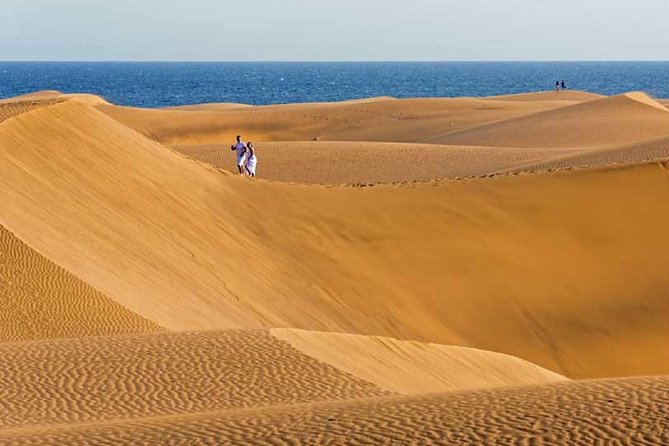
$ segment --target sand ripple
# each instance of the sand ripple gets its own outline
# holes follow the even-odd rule
[[[669,443],[669,376],[618,380],[574,382],[534,387],[408,397],[395,397],[248,411],[210,413],[186,416],[146,419],[127,422],[40,429],[29,434],[20,431],[6,432],[5,442],[0,435],[0,444],[25,445],[42,445],[163,444],[168,437],[170,445],[210,445],[233,444],[284,445],[341,445],[364,444],[397,445],[468,445],[483,444],[506,445],[665,445]]]
[[[12,117],[40,108],[55,104],[64,100],[55,98],[53,99],[45,99],[41,100],[37,99],[30,100],[8,101],[0,102],[0,123]]]
[[[0,345],[0,396],[3,406],[0,416],[0,433],[3,428],[40,424],[82,422],[261,406],[372,397],[390,393],[300,353],[285,342],[281,341],[262,330],[232,330],[216,332],[144,335],[17,343]]]
[[[0,312],[0,341],[11,341],[127,333],[136,333],[162,331],[160,327],[125,308],[33,250],[7,230],[0,225]]]

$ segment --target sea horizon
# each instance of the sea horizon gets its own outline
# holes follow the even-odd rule
[[[456,97],[480,97],[552,90],[556,81],[565,81],[568,89],[580,90],[606,95],[612,95],[633,91],[643,91],[656,98],[669,98],[669,61],[652,60],[648,61],[410,61],[104,61],[55,61],[0,61],[0,97],[5,98],[40,90],[56,90],[68,93],[85,93],[96,94],[118,105],[155,108],[204,103],[222,103],[226,102],[262,105],[289,103],[328,102],[383,96],[402,98]]]

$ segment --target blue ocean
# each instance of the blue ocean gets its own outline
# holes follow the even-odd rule
[[[669,62],[424,62],[420,63],[374,62],[301,63],[295,62],[254,63],[126,62],[0,62],[0,97],[8,97],[43,89],[97,94],[116,104],[152,108],[211,102],[234,102],[258,105],[282,103],[335,101],[377,96],[410,97],[439,97],[484,96],[548,90],[553,88],[556,80],[565,81],[568,88],[610,95],[639,89],[659,98],[669,98]]]

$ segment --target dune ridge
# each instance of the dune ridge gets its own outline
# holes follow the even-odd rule
[[[401,394],[414,394],[469,390],[494,387],[515,386],[564,381],[564,377],[514,357],[497,353],[459,347],[396,340],[389,338],[288,329],[272,329],[270,334],[287,342],[301,352],[389,391]]]
[[[440,144],[461,145],[550,148],[574,148],[581,147],[590,148],[624,144],[669,134],[669,115],[666,108],[642,93],[634,93],[603,98],[485,125],[457,132],[448,133],[437,139]]]
[[[574,153],[562,154],[551,159],[515,166],[510,169],[501,170],[503,172],[521,172],[541,170],[575,168],[587,168],[629,164],[636,164],[655,161],[664,161],[669,159],[669,137],[661,137],[645,141],[637,142],[620,146]]]
[[[36,109],[55,104],[63,100],[58,99],[29,99],[25,100],[0,101],[0,123],[13,117],[30,111]]]
[[[123,333],[138,333],[162,331],[159,326],[131,312],[117,303],[31,249],[0,225],[0,309],[0,342],[10,341],[109,335]]]
[[[99,110],[150,138],[167,145],[206,144],[229,144],[237,134],[242,134],[247,140],[262,141],[311,141],[315,139],[326,141],[361,141],[441,144],[440,138],[445,134],[490,123],[593,100],[599,97],[575,91],[564,95],[546,94],[540,93],[510,100],[506,98],[441,98],[407,99],[379,98],[369,100],[261,106],[232,110],[216,110],[216,106],[201,107],[197,110],[150,110],[113,106],[99,106]]]

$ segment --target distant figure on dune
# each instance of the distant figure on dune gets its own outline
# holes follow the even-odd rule
[[[247,146],[248,153],[246,162],[245,167],[247,174],[253,178],[255,178],[256,174],[257,158],[255,154],[253,143],[249,142]]]
[[[237,166],[240,174],[244,174],[245,157],[247,149],[246,145],[244,143],[241,139],[241,137],[239,134],[236,138],[237,142],[231,146],[231,151],[236,151],[237,159]]]
[[[564,79],[561,83],[561,88],[562,90],[566,90],[566,85]]]
[[[560,87],[560,85],[559,81],[556,81],[555,86],[555,91],[559,91]]]

